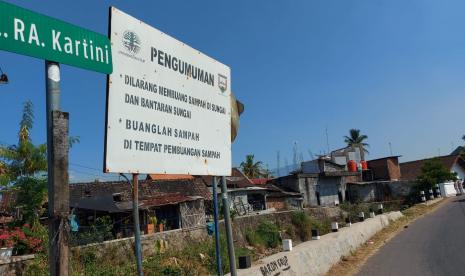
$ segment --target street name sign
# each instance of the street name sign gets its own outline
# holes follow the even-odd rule
[[[111,46],[108,37],[94,32],[35,12],[1,1],[0,2],[0,50],[3,50],[78,67],[85,69],[108,74],[112,73],[112,67]]]
[[[156,173],[206,175],[231,175],[231,105],[230,101],[231,87],[230,68],[166,34],[111,6],[110,11],[110,39],[112,43],[113,73],[108,77],[107,94],[106,128],[104,172],[125,173]]]

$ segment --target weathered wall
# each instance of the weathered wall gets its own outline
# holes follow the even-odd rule
[[[387,163],[388,167],[389,174],[390,180],[397,180],[401,179],[401,175],[400,168],[398,161],[398,158],[391,158],[393,159],[388,159]]]
[[[332,233],[322,236],[320,240],[304,242],[296,246],[291,252],[281,252],[263,259],[251,267],[250,269],[238,270],[238,275],[260,275],[264,276],[279,275],[283,276],[288,275],[323,275],[335,264],[340,261],[341,257],[346,256],[350,254],[379,231],[388,225],[391,221],[399,219],[402,215],[399,211],[377,216],[374,218],[365,220],[364,222],[352,224],[352,227],[344,227],[338,232]]]
[[[369,183],[361,184],[348,184],[348,188],[351,202],[355,202],[359,201],[364,202],[380,201],[399,200],[403,199],[408,196],[412,189],[415,184],[414,182],[404,181],[374,181]]]
[[[279,225],[283,226],[291,224],[291,214],[296,211],[284,211],[282,212],[278,212],[266,214],[245,216],[236,218],[233,221],[233,232],[234,240],[240,245],[247,245],[246,236],[247,231],[252,229],[256,229],[262,221],[269,221],[274,223],[279,226]],[[311,216],[320,219],[324,219],[339,218],[343,215],[339,207],[321,207],[319,208],[309,208],[302,210]],[[220,227],[223,228],[223,221],[220,222]]]
[[[141,241],[143,253],[144,256],[152,255],[160,249],[160,247],[182,249],[191,241],[198,241],[207,238],[207,234],[206,227],[201,227],[185,230],[179,229],[163,232],[159,232],[152,234],[141,236]],[[98,256],[106,256],[109,258],[118,258],[122,263],[126,261],[132,261],[134,257],[134,238],[123,238],[125,239],[120,239],[108,241],[101,243],[75,247],[71,249],[72,254],[80,254],[81,250],[90,249]]]
[[[269,209],[273,208],[276,210],[282,210],[286,208],[286,204],[285,199],[284,197],[279,197],[273,198],[267,197],[266,201],[267,209]]]
[[[341,188],[341,177],[320,177],[318,180],[317,192],[318,191],[320,195],[320,205],[323,206],[335,206],[336,201],[337,202],[339,203],[339,199],[338,194]]]
[[[309,177],[303,178],[298,178],[298,180],[300,191],[297,191],[303,194],[303,201],[304,207],[314,207],[318,206],[318,204],[316,194],[316,190],[317,178],[313,178]]]

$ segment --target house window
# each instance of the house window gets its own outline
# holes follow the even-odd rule
[[[122,198],[121,193],[117,193],[113,194],[113,200],[116,202],[121,202],[122,200]]]
[[[320,205],[321,205],[320,194],[317,190],[315,193],[316,194],[317,204]]]

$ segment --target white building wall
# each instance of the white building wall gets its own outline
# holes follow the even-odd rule
[[[456,163],[455,163],[452,168],[451,171],[457,173],[458,178],[464,180],[465,178],[465,170],[460,166]]]

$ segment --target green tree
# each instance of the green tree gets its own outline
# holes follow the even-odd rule
[[[365,142],[368,138],[368,136],[366,135],[361,135],[359,129],[350,129],[349,132],[350,135],[348,136],[344,136],[344,140],[347,145],[350,146],[360,146],[366,154],[370,152],[366,149],[369,147],[369,144]]]
[[[47,179],[43,177],[35,177],[23,176],[18,179],[15,184],[15,188],[17,192],[16,206],[21,208],[22,220],[25,223],[34,224],[32,223],[37,222],[41,215],[44,211],[43,206],[47,199]]]
[[[437,184],[442,183],[446,181],[454,180],[458,179],[456,173],[451,172],[448,168],[443,165],[439,158],[435,158],[425,161],[424,165],[422,166],[420,175],[417,178],[418,188],[421,190],[428,190],[433,188]]]
[[[31,101],[27,101],[24,105],[22,117],[18,134],[18,145],[0,146],[0,184],[5,185],[3,186],[14,184],[16,180],[23,176],[32,177],[38,173],[45,172],[47,168],[46,145],[44,144],[34,145],[31,140],[30,132],[33,126],[34,115],[33,114],[33,105]]]
[[[46,177],[38,175],[47,171],[46,144],[33,145],[30,134],[32,129],[34,120],[33,105],[31,101],[24,102],[22,117],[18,134],[18,145],[0,146],[0,184],[11,189],[16,191],[16,206],[21,208],[24,222],[32,223],[36,221],[43,210],[41,209],[46,199],[47,192]]]
[[[254,155],[251,154],[247,155],[246,154],[246,158],[245,162],[241,162],[240,167],[242,171],[247,177],[252,178],[256,178],[261,176],[262,170],[262,162],[260,161],[255,162],[254,159]]]

